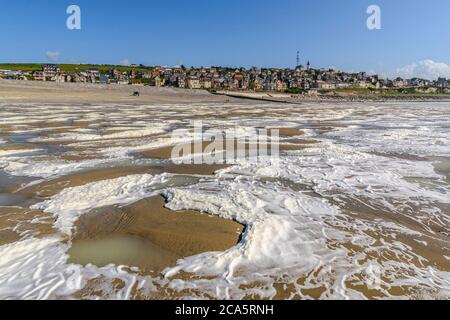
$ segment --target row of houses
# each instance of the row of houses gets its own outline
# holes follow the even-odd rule
[[[62,72],[59,65],[44,65],[41,70],[31,72],[4,70],[0,70],[0,76],[4,78],[25,80],[67,82],[111,83],[122,84],[146,85],[159,87],[166,86],[194,89],[215,89],[238,90],[267,91],[276,91],[283,92],[289,90],[329,90],[347,88],[372,88],[377,89],[400,88],[417,88],[423,91],[436,91],[441,88],[448,91],[450,87],[450,80],[443,78],[433,81],[418,78],[408,79],[397,78],[393,79],[384,79],[377,75],[370,75],[364,72],[350,73],[329,69],[313,69],[308,61],[306,68],[301,65],[294,69],[284,68],[258,68],[254,67],[249,69],[241,68],[212,67],[188,68],[183,66],[167,67],[159,66],[145,69],[139,68],[127,68],[126,70],[115,68],[102,72],[94,68],[78,72]]]
[[[160,69],[158,77],[163,79],[164,85],[195,89],[219,89],[265,91],[285,91],[289,89],[316,90],[326,90],[348,88],[371,88],[375,89],[406,88],[414,87],[419,88],[450,88],[450,81],[442,78],[436,81],[415,78],[411,79],[384,79],[377,75],[370,75],[364,72],[356,73],[349,73],[328,69],[313,69],[308,62],[307,68],[300,66],[294,69],[287,69],[269,68],[265,69],[253,68],[247,70],[243,68],[234,69],[217,67],[205,68],[166,68]]]

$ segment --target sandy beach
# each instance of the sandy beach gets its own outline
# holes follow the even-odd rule
[[[108,86],[0,81],[0,270],[0,298],[119,299],[341,299],[448,298],[450,291],[449,212],[450,139],[448,102],[375,103],[371,102],[325,103],[305,102],[301,105],[236,99],[196,91],[139,87],[141,97],[130,97],[134,86]],[[245,156],[229,163],[177,165],[171,157],[174,146],[191,146],[199,139],[192,131],[193,120],[201,120],[206,128],[224,133],[233,130],[237,141],[256,128],[279,133],[279,142],[268,139],[267,147],[278,146],[279,156],[248,157],[249,142],[241,144]],[[199,153],[205,154],[211,141],[203,141]],[[171,134],[178,129],[188,130],[181,137]]]
[[[224,96],[212,95],[203,90],[195,90],[172,88],[160,88],[144,86],[88,84],[74,83],[63,83],[28,81],[13,81],[0,79],[0,102],[60,103],[90,104],[103,103],[130,104],[161,103],[166,104],[189,103],[221,102],[224,103],[235,99]],[[140,97],[132,97],[133,91],[140,91]]]

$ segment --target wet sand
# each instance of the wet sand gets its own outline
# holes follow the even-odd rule
[[[271,143],[267,143],[266,148],[269,155],[271,154],[272,147],[276,149],[277,146],[280,151],[294,151],[303,150],[307,144],[311,143],[307,140],[289,140],[291,141],[281,142],[278,146]],[[152,149],[140,152],[140,154],[146,158],[166,160],[172,158],[172,153],[175,146],[167,146],[165,147]],[[236,159],[238,153],[242,153],[242,156],[249,156],[250,143],[238,145],[235,141],[231,141],[229,145],[233,144],[233,149],[234,159]],[[194,143],[179,146],[179,150],[184,149],[190,151],[185,154],[181,152],[177,155],[176,153],[174,157],[180,156],[182,157],[197,156]],[[201,143],[201,153],[212,154],[209,147],[212,142],[209,141]],[[224,141],[223,146],[212,152],[222,152],[226,151],[228,141]]]
[[[299,128],[279,128],[277,129],[271,129],[267,131],[269,131],[269,135],[271,134],[272,130],[278,130],[280,137],[292,137],[304,135],[304,132]]]
[[[49,235],[54,234],[55,230],[53,227],[54,218],[50,215],[37,210],[32,210],[27,208],[15,207],[0,207],[0,246],[14,242],[25,238],[36,237],[43,237]]]
[[[69,254],[71,263],[86,264],[91,263],[103,266],[112,263],[138,267],[143,271],[160,271],[166,267],[174,265],[178,259],[205,252],[216,251],[225,251],[238,243],[243,226],[235,222],[192,211],[186,211],[174,212],[164,207],[166,201],[160,196],[142,200],[125,207],[109,207],[96,210],[81,217],[76,224],[76,231]]]

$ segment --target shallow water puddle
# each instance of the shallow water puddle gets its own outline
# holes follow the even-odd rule
[[[175,263],[179,259],[177,255],[154,244],[152,242],[137,236],[129,235],[113,235],[106,238],[74,241],[68,252],[70,257],[68,262],[83,265],[92,264],[101,267],[111,264],[120,265],[134,266],[146,271],[161,270],[166,267]]]
[[[12,176],[8,174],[1,170],[1,167],[0,170],[0,193],[8,192],[16,189],[20,187],[21,185],[26,184],[31,182],[36,179],[34,179],[29,177],[20,177]]]
[[[450,158],[448,157],[430,157],[430,161],[431,159],[433,162],[433,166],[436,172],[442,174],[446,176],[448,181],[450,181]]]
[[[25,196],[16,194],[6,194],[0,193],[0,206],[8,207],[11,206],[26,206],[31,204],[32,202],[33,201]]]

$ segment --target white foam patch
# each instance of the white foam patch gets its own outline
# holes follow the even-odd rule
[[[219,186],[211,185],[206,185],[204,189],[211,188],[210,192],[198,190],[194,187],[187,189],[172,189],[167,193],[169,200],[167,207],[173,210],[190,209],[207,212],[228,219],[234,219],[246,225],[247,229],[244,239],[239,245],[223,253],[213,254],[206,254],[186,259],[176,268],[167,270],[165,275],[169,276],[181,269],[190,272],[197,272],[209,274],[223,274],[230,280],[246,269],[246,276],[258,270],[264,270],[269,274],[275,275],[283,265],[286,269],[295,268],[300,271],[312,268],[319,263],[319,259],[312,254],[315,251],[324,253],[324,244],[322,219],[327,216],[336,214],[336,209],[329,205],[323,200],[301,195],[295,198],[292,193],[256,188],[249,183],[232,183]]]
[[[37,128],[27,128],[25,127],[24,129],[11,131],[11,133],[16,134],[27,134],[34,133],[49,132],[58,130],[62,130],[66,129],[68,130],[72,127],[68,126],[60,126],[58,127]],[[18,127],[20,126],[15,126]]]
[[[36,119],[30,119],[29,117],[23,116],[19,116],[15,117],[11,117],[5,118],[0,119],[0,124],[3,125],[23,124],[31,124],[40,122],[42,120]]]
[[[40,161],[36,161],[30,158],[26,158],[22,159],[15,159],[12,161],[5,161],[0,158],[0,166],[2,166],[4,171],[13,176],[18,176],[37,177],[47,179],[54,178],[73,173],[87,169],[104,166],[111,164],[117,163],[120,159],[98,159],[79,161],[66,161],[62,160]]]
[[[361,150],[368,151],[374,151],[382,153],[392,153],[416,155],[422,157],[431,155],[438,156],[450,156],[450,148],[447,147],[450,145],[450,139],[448,132],[435,130],[423,126],[410,128],[387,128],[386,130],[374,129],[358,126],[354,126],[334,132],[328,133],[326,135],[333,138],[337,138]]]
[[[41,149],[17,149],[15,150],[0,150],[0,162],[2,157],[9,157],[26,156],[35,153],[45,151]]]
[[[430,232],[435,233],[430,226],[435,223],[445,228],[450,224],[450,217],[447,213],[436,207],[436,203],[446,204],[450,203],[450,186],[445,183],[445,177],[435,173],[432,162],[394,159],[353,150],[349,147],[326,141],[313,147],[301,151],[289,152],[290,156],[258,163],[251,163],[243,161],[237,166],[219,172],[225,179],[230,173],[232,177],[237,174],[248,176],[277,178],[308,186],[315,193],[339,203],[351,202],[356,204],[361,203],[372,208],[381,208],[398,214],[409,206],[420,208],[412,212],[409,217],[421,224]],[[440,181],[439,188],[429,188],[427,185],[411,182],[406,177],[419,177]]]
[[[114,139],[135,138],[139,138],[159,134],[165,133],[168,128],[163,125],[154,125],[147,128],[141,128],[131,130],[123,131],[112,133],[99,134],[91,133],[80,133],[70,132],[61,134],[56,137],[42,138],[43,137],[31,139],[32,142],[62,141],[86,141],[109,140]],[[95,130],[91,129],[90,132],[95,132]]]
[[[66,253],[67,245],[62,244],[60,238],[49,238],[47,239],[32,239],[20,241],[8,245],[0,246],[0,298],[5,299],[45,299],[54,298],[59,295],[63,296],[68,295],[81,288],[79,279],[71,279],[71,275],[66,273],[62,267],[67,259]]]

